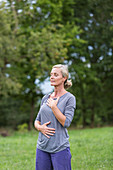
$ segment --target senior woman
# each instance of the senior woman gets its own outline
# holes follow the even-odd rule
[[[50,94],[45,95],[42,99],[40,109],[35,121],[34,125],[37,130],[39,131],[39,135],[37,143],[36,158],[36,170],[71,170],[71,157],[69,140],[69,136],[66,128],[69,127],[73,118],[76,103],[74,95],[67,91],[66,92],[67,87],[68,89],[72,84],[70,80],[68,80],[68,75],[69,75],[67,66],[65,65],[58,64],[53,66],[50,74],[50,78],[51,86],[54,86],[54,91]]]

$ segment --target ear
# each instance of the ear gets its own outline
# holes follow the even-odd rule
[[[67,77],[63,77],[64,79],[64,83],[67,79]]]

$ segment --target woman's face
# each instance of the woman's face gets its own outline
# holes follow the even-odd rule
[[[66,77],[63,77],[61,72],[60,68],[54,68],[51,70],[50,77],[51,86],[55,86],[64,85],[64,81],[66,80]]]

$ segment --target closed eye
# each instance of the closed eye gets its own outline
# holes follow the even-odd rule
[[[52,76],[52,75],[56,77],[59,75],[56,73],[50,73],[50,76]]]

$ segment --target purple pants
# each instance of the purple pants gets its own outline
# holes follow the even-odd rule
[[[34,170],[54,170],[52,169],[57,170],[71,170],[71,157],[70,148],[66,148],[65,150],[59,152],[53,153],[43,152],[45,151],[39,150],[37,147],[36,154],[36,169]]]

